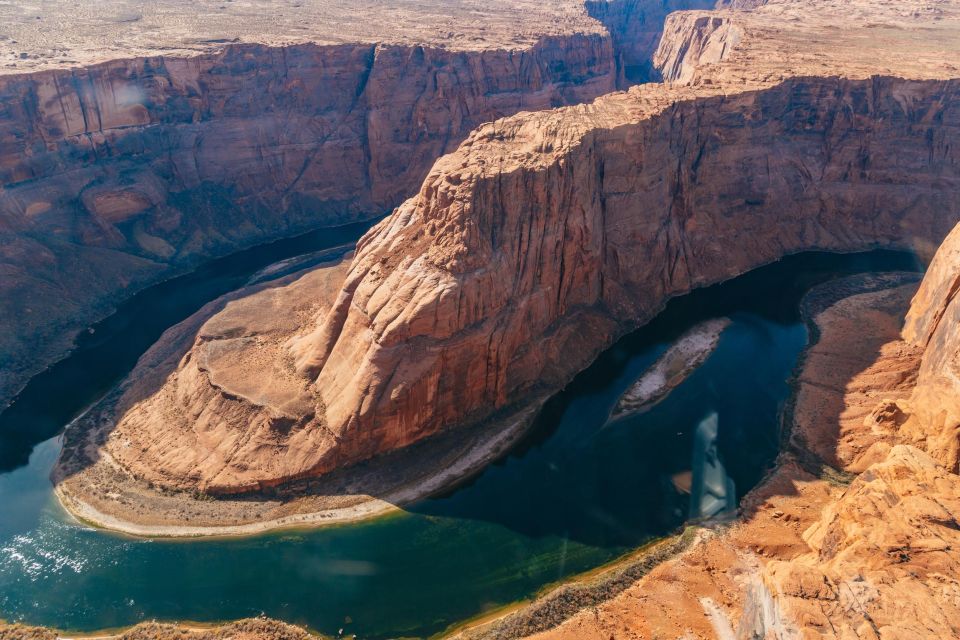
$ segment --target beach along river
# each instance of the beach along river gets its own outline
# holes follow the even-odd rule
[[[790,392],[788,380],[808,339],[798,311],[801,296],[813,285],[847,273],[917,269],[915,259],[904,253],[878,251],[847,255],[811,253],[794,256],[731,281],[675,299],[653,322],[620,340],[544,407],[531,431],[517,447],[470,482],[445,495],[408,507],[404,512],[364,523],[309,530],[289,530],[235,539],[147,540],[115,535],[77,524],[59,507],[47,477],[60,447],[57,432],[80,410],[117,382],[161,331],[213,298],[256,277],[272,277],[304,265],[297,261],[264,273],[265,256],[234,260],[228,275],[208,268],[187,276],[192,298],[181,304],[170,301],[182,293],[170,281],[145,291],[121,307],[117,317],[100,324],[72,357],[34,380],[0,422],[0,618],[75,630],[95,630],[129,625],[145,619],[215,621],[265,614],[333,635],[341,629],[362,638],[427,637],[478,614],[534,595],[545,585],[598,566],[650,540],[672,532],[692,516],[709,515],[733,506],[770,469],[779,445],[779,413]],[[341,244],[363,230],[357,227],[269,258],[275,261]],[[660,389],[649,403],[630,396],[629,411],[608,419],[625,390]],[[699,346],[708,351],[686,360],[689,370],[664,360]],[[715,340],[696,338],[701,325],[713,332]]]

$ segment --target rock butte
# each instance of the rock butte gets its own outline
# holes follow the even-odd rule
[[[0,295],[7,304],[0,305],[0,407],[5,406],[29,378],[68,351],[76,332],[108,314],[113,304],[137,290],[213,256],[302,231],[383,215],[416,190],[437,156],[454,149],[477,124],[522,110],[543,109],[592,99],[645,74],[667,10],[708,5],[702,0],[629,0],[608,2],[504,0],[359,0],[347,3],[325,0],[262,2],[191,3],[182,0],[42,2],[0,4]]]
[[[671,296],[736,275],[792,252],[812,249],[853,250],[879,246],[909,247],[929,255],[956,221],[960,203],[960,102],[952,65],[960,62],[960,8],[950,3],[895,4],[781,1],[750,10],[672,13],[654,60],[670,83],[641,85],[579,106],[518,115],[483,125],[434,165],[419,191],[362,239],[340,292],[330,310],[305,326],[277,355],[292,377],[310,382],[296,406],[261,402],[202,375],[210,359],[186,358],[163,392],[143,400],[105,425],[103,451],[133,477],[169,489],[226,494],[256,490],[327,472],[511,410],[566,383],[616,337],[650,319]]]

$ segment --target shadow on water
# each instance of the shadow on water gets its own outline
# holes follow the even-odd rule
[[[120,305],[116,312],[80,334],[70,355],[33,378],[7,409],[0,413],[0,474],[25,465],[35,445],[51,437],[116,384],[131,370],[139,358],[167,329],[188,317],[210,301],[244,285],[264,267],[297,256],[307,257],[262,275],[262,279],[272,279],[310,265],[309,255],[315,255],[318,261],[346,253],[373,223],[363,222],[344,226],[320,229],[298,236],[258,246],[211,261],[189,273],[163,282],[143,290]]]
[[[414,506],[411,510],[424,514],[491,521],[530,536],[561,536],[594,546],[633,545],[671,531],[688,519],[692,453],[697,425],[714,412],[720,417],[716,446],[739,499],[767,473],[779,448],[779,413],[789,394],[788,380],[807,339],[798,308],[802,296],[815,285],[836,277],[863,272],[920,270],[921,265],[912,254],[888,250],[854,254],[808,253],[791,256],[727,282],[673,299],[653,321],[619,340],[562,391],[547,402],[527,437],[497,464],[497,473],[485,473],[453,494]],[[666,399],[647,412],[607,425],[607,416],[622,392],[683,333],[705,320],[727,316],[733,321],[722,335],[715,353]]]
[[[49,469],[59,450],[56,439],[36,447],[29,466],[0,475],[0,501],[7,509],[0,521],[0,612],[11,619],[86,631],[127,625],[148,619],[213,621],[265,614],[333,634],[340,628],[364,638],[428,637],[481,612],[530,597],[545,585],[598,566],[675,527],[689,514],[694,444],[699,423],[715,413],[718,418],[716,448],[738,496],[756,484],[777,454],[779,409],[789,394],[788,378],[807,339],[798,311],[799,298],[812,286],[835,276],[866,271],[913,270],[918,266],[911,256],[890,251],[862,254],[801,254],[728,282],[675,299],[654,321],[620,340],[546,405],[525,441],[470,482],[447,494],[409,507],[406,513],[349,526],[275,532],[245,538],[184,541],[132,539],[82,527],[65,520],[50,495]],[[647,413],[606,425],[606,417],[618,396],[686,330],[717,315],[732,319],[712,356],[664,400]]]

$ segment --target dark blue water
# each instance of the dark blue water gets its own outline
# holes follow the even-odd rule
[[[297,262],[302,269],[313,255],[330,256],[350,250],[372,223],[365,222],[320,230],[258,246],[209,262],[192,272],[163,282],[137,293],[118,307],[117,311],[79,336],[71,355],[33,378],[7,409],[0,414],[0,474],[26,464],[34,445],[60,432],[67,423],[121,380],[133,367],[139,357],[171,326],[187,318],[209,301],[243,286],[263,268],[296,256],[303,256],[306,262]],[[277,278],[286,272],[282,267],[270,275]]]
[[[215,621],[263,613],[332,634],[341,628],[362,638],[425,637],[486,610],[529,597],[546,584],[602,564],[647,541],[675,530],[686,518],[689,499],[681,479],[690,473],[695,426],[714,411],[719,417],[718,451],[739,495],[755,485],[771,465],[779,446],[778,414],[789,394],[788,380],[808,337],[797,310],[801,297],[812,285],[845,273],[917,268],[911,256],[884,251],[850,255],[808,254],[794,256],[731,281],[675,300],[652,323],[619,341],[545,406],[527,438],[509,454],[450,495],[415,504],[403,513],[362,524],[234,539],[175,541],[129,539],[74,524],[53,499],[47,476],[58,452],[58,438],[31,440],[29,464],[0,474],[0,617],[79,630],[124,626],[145,619]],[[714,316],[731,318],[715,352],[662,402],[644,414],[606,425],[606,417],[620,394],[686,330]],[[0,434],[0,449],[23,447],[23,433]],[[149,290],[141,296],[142,313],[155,313]],[[100,369],[87,362],[86,375],[96,378]],[[109,384],[117,379],[115,368],[108,367]]]

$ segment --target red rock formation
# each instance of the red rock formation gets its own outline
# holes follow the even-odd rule
[[[362,239],[343,288],[327,317],[289,343],[297,370],[312,380],[317,400],[304,425],[331,433],[329,445],[298,448],[292,440],[277,444],[298,465],[288,470],[264,464],[259,453],[218,445],[231,439],[177,439],[173,450],[155,450],[148,425],[164,423],[143,415],[129,423],[121,419],[114,439],[142,441],[145,453],[127,461],[141,477],[182,489],[185,483],[225,492],[327,471],[523,405],[532,397],[562,386],[618,335],[648,320],[671,296],[733,276],[797,250],[858,250],[876,246],[930,247],[947,233],[960,209],[957,81],[940,79],[944,68],[902,65],[911,79],[859,76],[900,59],[898,47],[915,46],[908,28],[891,31],[901,38],[843,59],[854,78],[807,77],[807,51],[788,47],[780,58],[758,61],[775,37],[791,45],[824,37],[823,22],[798,21],[784,34],[782,21],[800,6],[786,1],[751,12],[685,13],[669,21],[683,45],[664,41],[657,59],[672,62],[670,76],[689,78],[689,84],[645,85],[581,106],[511,117],[479,127],[456,151],[438,160],[418,193]],[[196,447],[215,452],[216,467],[193,469],[189,481],[164,474],[162,460],[191,458]],[[954,16],[914,59],[951,48],[960,62],[954,32],[960,20]],[[838,49],[847,56],[847,42],[835,39],[814,58],[818,66]],[[252,413],[233,411],[229,429],[243,433]],[[204,397],[202,389],[188,389],[188,397]],[[256,479],[250,470],[268,468]]]
[[[301,230],[384,214],[416,190],[435,159],[455,147],[477,124],[519,111],[542,109],[589,100],[624,83],[624,68],[647,67],[668,10],[709,5],[708,0],[617,0],[610,2],[494,0],[484,3],[426,0],[415,4],[376,0],[345,5],[327,0],[306,0],[277,15],[264,16],[260,7],[237,1],[214,12],[169,1],[129,7],[137,21],[115,20],[111,12],[87,17],[81,30],[69,12],[46,6],[43,28],[0,6],[0,15],[16,38],[0,43],[12,61],[0,69],[0,250],[0,354],[0,407],[28,377],[66,349],[76,330],[107,313],[110,305],[146,284],[203,259]],[[57,34],[55,50],[50,50],[50,30]]]
[[[651,62],[660,41],[662,26],[670,13],[690,9],[711,9],[718,3],[711,0],[664,0],[660,2],[651,2],[643,0],[586,0],[586,11],[606,26],[611,35],[618,54],[618,61],[624,80],[631,82],[646,82],[656,79],[660,74]]]
[[[340,446],[363,455],[392,448],[521,402],[539,388],[558,388],[617,335],[650,318],[670,296],[736,275],[788,253],[808,249],[847,250],[935,241],[946,233],[960,204],[956,191],[937,187],[958,179],[951,143],[960,114],[943,97],[957,95],[958,83],[919,83],[879,78],[867,81],[802,79],[751,94],[686,101],[661,89],[645,88],[565,112],[514,118],[484,126],[434,168],[420,192],[364,239],[337,306],[310,341],[296,345],[301,369],[313,377],[326,405],[327,425],[341,436]],[[628,110],[656,100],[666,106],[638,116]],[[905,113],[897,96],[909,91],[913,106]]]
[[[836,501],[825,509],[820,520],[803,534],[812,551],[793,560],[771,562],[765,569],[765,580],[769,587],[768,613],[759,628],[780,630],[782,637],[811,638],[871,637],[876,638],[955,638],[960,631],[960,602],[950,594],[960,588],[960,556],[955,551],[960,542],[957,518],[960,513],[960,477],[950,473],[922,451],[902,444],[893,448],[888,457],[860,474]]]
[[[936,254],[908,313],[904,334],[905,339],[923,351],[916,389],[903,407],[904,412],[911,415],[902,427],[904,437],[918,444],[954,473],[960,472],[960,302],[956,295],[960,287],[960,225],[952,231]]]
[[[588,99],[615,88],[617,73],[611,42],[600,34],[547,38],[525,50],[451,51],[427,47],[366,45],[270,47],[240,44],[193,58],[157,57],[109,62],[85,68],[0,77],[0,238],[2,353],[9,359],[0,376],[0,405],[28,372],[37,370],[36,344],[63,349],[65,328],[76,328],[103,311],[110,302],[177,266],[301,229],[356,220],[386,211],[415,189],[434,160],[479,123],[522,109],[539,109]]]

